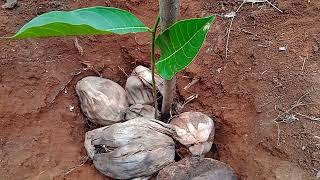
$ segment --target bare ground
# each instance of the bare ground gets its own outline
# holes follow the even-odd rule
[[[283,14],[266,4],[250,5],[250,3],[243,6],[234,20],[230,33],[228,58],[225,57],[226,34],[230,20],[219,16],[209,33],[207,41],[197,59],[190,67],[178,76],[179,101],[183,101],[192,94],[199,94],[198,98],[187,105],[184,111],[200,111],[216,118],[217,131],[215,145],[211,154],[222,161],[229,163],[235,170],[241,179],[313,180],[320,169],[320,123],[313,117],[319,117],[320,60],[320,2],[315,0],[287,0],[271,1],[283,11]],[[89,128],[80,111],[74,88],[75,83],[81,78],[88,75],[100,75],[124,85],[126,78],[122,68],[128,75],[137,64],[149,65],[150,36],[145,33],[125,36],[95,36],[77,38],[84,52],[82,57],[74,44],[74,38],[58,38],[16,41],[0,41],[0,179],[105,179],[93,167],[90,161],[84,163],[86,154],[83,145],[84,134]],[[155,19],[158,6],[158,1],[129,0],[89,1],[31,1],[21,0],[18,7],[12,10],[0,9],[0,36],[11,35],[30,19],[38,14],[59,9],[70,9],[98,5],[106,5],[124,8],[139,16],[150,27]],[[232,0],[225,1],[187,0],[182,2],[181,14],[182,18],[197,17],[234,11],[239,7],[240,3]],[[195,78],[200,80],[185,91],[184,87]],[[279,47],[287,46],[287,52],[279,51]],[[277,118],[280,113],[287,112],[285,117]],[[300,98],[301,105],[292,108]],[[70,112],[70,107],[76,108]]]

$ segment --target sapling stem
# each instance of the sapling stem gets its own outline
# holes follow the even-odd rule
[[[160,12],[161,24],[160,22],[161,27],[161,31],[165,31],[168,28],[174,23],[175,23],[179,14],[180,10],[180,0],[160,0]],[[170,118],[170,113],[173,102],[174,94],[176,83],[176,77],[172,77],[174,78],[171,80],[165,80],[164,83],[164,89],[162,105],[161,112],[162,116],[161,118],[162,120],[166,120]]]
[[[160,16],[158,16],[153,28],[152,29],[151,34],[152,32],[152,38],[151,55],[151,63],[152,79],[153,97],[154,104],[155,110],[155,119],[158,119],[157,114],[158,109],[157,96],[157,91],[155,79],[155,62],[156,64],[155,55],[155,39],[158,25],[160,21]]]

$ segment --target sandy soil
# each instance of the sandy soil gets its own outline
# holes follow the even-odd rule
[[[254,180],[313,180],[320,169],[320,122],[313,117],[320,117],[320,60],[320,0],[279,0],[271,2],[281,9],[283,14],[266,4],[251,5],[250,3],[243,6],[234,20],[230,33],[228,57],[225,57],[226,33],[230,23],[230,19],[219,17],[211,29],[204,47],[195,62],[178,76],[178,94],[181,102],[193,94],[198,94],[198,98],[187,105],[183,111],[201,111],[215,118],[217,127],[215,144],[210,154],[232,166],[241,179]],[[79,37],[78,40],[84,51],[82,57],[74,44],[75,38],[58,38],[16,41],[0,41],[0,179],[34,179],[105,179],[94,168],[90,160],[84,163],[86,155],[83,145],[84,134],[89,128],[79,108],[79,103],[74,90],[75,83],[83,77],[90,75],[102,76],[124,85],[126,76],[122,68],[128,75],[137,64],[149,65],[150,34],[137,34],[122,36],[103,36]],[[51,1],[21,0],[18,7],[12,10],[0,9],[0,36],[12,35],[25,23],[36,15],[53,10],[65,10],[97,5],[105,5],[123,8],[132,12],[142,19],[147,25],[151,26],[156,16],[159,1],[126,0],[66,1],[68,0]],[[181,10],[181,18],[206,16],[212,14],[220,15],[237,9],[241,3],[234,0],[219,1],[215,0],[183,0]],[[184,87],[194,79],[199,79],[198,83],[184,91]],[[279,47],[288,46],[288,51],[279,51]],[[285,117],[277,118],[279,114],[285,113]],[[75,107],[71,112],[70,107]]]

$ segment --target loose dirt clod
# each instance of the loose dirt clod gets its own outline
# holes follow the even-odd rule
[[[129,105],[128,104],[125,91],[121,86],[114,82],[110,80],[98,77],[89,76],[89,77],[84,78],[77,83],[76,87],[76,91],[79,97],[81,104],[81,108],[84,114],[94,123],[101,125],[110,125],[124,120],[125,113]]]
[[[128,120],[133,119],[139,117],[143,117],[153,119],[155,119],[155,108],[149,105],[136,104],[131,106],[130,106],[126,113],[125,120]]]
[[[170,163],[174,162],[175,150],[175,144],[173,140],[170,136],[174,133],[174,130],[168,125],[159,121],[145,118],[137,118],[122,123],[118,123],[110,126],[100,128],[86,133],[85,142],[85,146],[89,157],[93,159],[93,163],[98,171],[107,176],[117,179],[129,179],[139,177],[147,177],[155,173]]]
[[[173,125],[176,131],[177,135],[177,140],[182,144],[189,147],[190,152],[194,155],[202,155],[210,151],[212,145],[215,132],[213,119],[200,112],[185,112],[176,117],[171,120],[170,125]]]
[[[196,157],[192,157],[190,158],[186,158],[178,162],[172,164],[166,167],[160,171],[157,177],[157,180],[213,180],[238,180],[232,168],[228,165],[222,162],[213,159]]]
[[[131,75],[127,80],[125,87],[127,94],[129,104],[153,104],[152,82],[152,77],[151,70],[147,68],[142,66],[137,66],[133,71]],[[155,77],[157,89],[162,95],[163,89],[163,79],[156,75]]]

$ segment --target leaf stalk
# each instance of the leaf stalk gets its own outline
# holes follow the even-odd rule
[[[152,79],[153,97],[154,104],[155,110],[155,119],[158,119],[157,114],[158,109],[157,96],[157,91],[155,79],[155,65],[156,61],[155,54],[155,41],[157,29],[158,26],[160,21],[160,16],[157,16],[156,22],[155,23],[151,31],[152,35],[151,53],[151,65]]]

